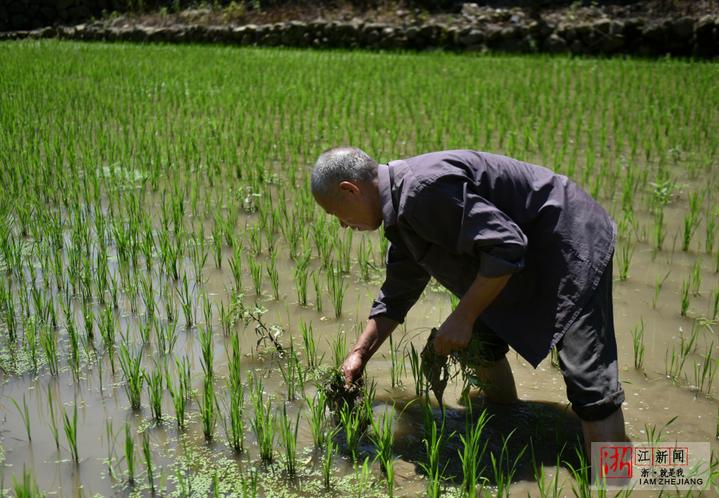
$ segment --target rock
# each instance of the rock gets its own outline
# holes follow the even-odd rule
[[[686,16],[675,20],[671,22],[671,28],[673,36],[683,41],[690,39],[692,37],[694,30],[694,20]]]
[[[461,14],[465,17],[471,18],[481,15],[482,10],[477,3],[463,3],[461,9]]]
[[[482,45],[485,41],[485,37],[483,33],[478,29],[467,29],[460,32],[457,40],[459,45],[466,48],[471,49],[475,49]]]
[[[569,47],[566,41],[560,36],[556,33],[552,33],[546,39],[543,44],[543,49],[548,52],[554,54],[565,53],[569,52]]]
[[[719,23],[710,16],[706,15],[699,19],[694,26],[694,41],[693,54],[702,57],[711,57],[719,54]]]

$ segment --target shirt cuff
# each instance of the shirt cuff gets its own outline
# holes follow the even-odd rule
[[[510,262],[504,259],[483,252],[480,257],[479,274],[485,277],[491,278],[516,273],[524,268],[524,260],[522,259],[515,263]]]

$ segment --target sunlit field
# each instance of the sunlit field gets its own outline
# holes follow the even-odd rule
[[[369,364],[358,404],[336,408],[328,384],[361,330],[383,278],[387,243],[381,234],[346,231],[313,202],[307,179],[320,152],[340,143],[360,147],[381,162],[434,150],[463,148],[485,150],[543,165],[576,181],[611,213],[620,231],[614,257],[614,310],[628,434],[634,441],[707,441],[718,451],[717,360],[719,356],[719,64],[692,61],[289,50],[201,46],[90,44],[45,41],[0,43],[0,489],[18,496],[146,496],[528,496],[589,496],[587,463],[579,451],[580,423],[568,407],[562,376],[551,355],[536,370],[512,351],[509,355],[522,403],[505,409],[461,401],[462,376],[449,382],[443,411],[421,377],[418,355],[430,334],[457,302],[435,282]]]

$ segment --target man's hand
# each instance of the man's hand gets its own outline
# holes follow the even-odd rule
[[[360,353],[355,351],[349,354],[345,360],[341,368],[345,381],[346,387],[350,387],[361,377],[364,367],[364,362]]]
[[[434,340],[434,350],[438,355],[445,356],[455,351],[465,348],[470,342],[473,331],[473,322],[452,312],[439,328]]]

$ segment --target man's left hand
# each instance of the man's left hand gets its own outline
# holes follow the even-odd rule
[[[467,347],[471,339],[473,331],[473,324],[471,321],[452,313],[439,328],[434,340],[434,348],[436,353],[442,356],[445,356],[453,352]]]

